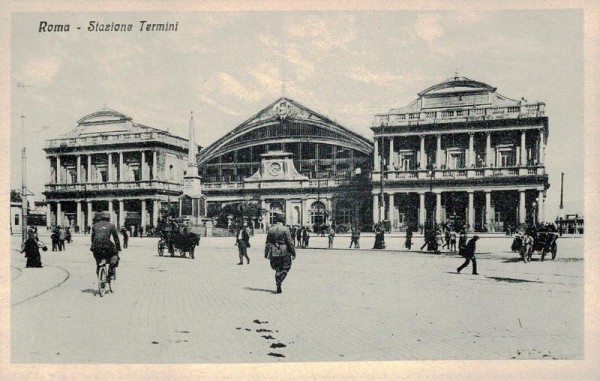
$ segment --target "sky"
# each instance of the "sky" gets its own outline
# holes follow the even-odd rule
[[[21,148],[24,140],[27,148],[27,183],[36,200],[40,200],[49,171],[43,148],[46,139],[55,138],[74,128],[82,117],[105,107],[124,113],[139,123],[168,131],[186,138],[190,112],[194,113],[197,143],[205,147],[280,97],[284,95],[370,139],[374,136],[370,128],[374,114],[410,104],[422,90],[458,74],[496,87],[498,92],[510,98],[545,102],[550,131],[545,162],[550,184],[546,201],[546,219],[553,220],[559,213],[561,172],[565,172],[564,213],[583,213],[584,192],[583,53],[583,14],[580,10],[559,9],[555,10],[437,11],[291,11],[144,13],[13,13],[11,21],[11,189],[21,188]],[[89,21],[133,23],[133,32],[88,32]],[[151,23],[178,22],[178,32],[138,32],[140,19]],[[70,32],[39,33],[40,21],[52,24],[70,24]]]

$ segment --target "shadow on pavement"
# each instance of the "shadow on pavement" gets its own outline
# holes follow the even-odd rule
[[[498,282],[520,283],[544,283],[540,281],[534,281],[522,279],[509,278],[499,277],[493,277],[489,276],[486,278],[495,280]]]
[[[277,293],[273,290],[267,289],[253,288],[249,287],[245,287],[246,290],[255,291],[265,292],[273,294]]]
[[[511,263],[522,262],[522,259],[519,257],[515,258],[510,258],[502,261],[502,263]]]
[[[95,295],[99,292],[95,289],[84,289],[86,290],[81,290],[82,293],[90,293],[94,295],[92,296],[97,296]]]

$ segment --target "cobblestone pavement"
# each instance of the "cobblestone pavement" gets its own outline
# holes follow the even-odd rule
[[[313,236],[310,249],[300,249],[280,295],[274,294],[274,273],[263,256],[264,234],[251,238],[250,265],[238,266],[237,249],[232,238],[203,238],[196,252],[196,259],[157,256],[155,238],[132,238],[123,253],[114,292],[101,298],[96,293],[95,263],[89,250],[88,237],[76,236],[65,252],[42,252],[43,269],[24,268],[25,259],[13,249],[11,256],[11,357],[12,363],[259,363],[270,362],[488,359],[492,360],[559,359],[583,359],[584,295],[583,239],[560,238],[557,260],[518,262],[518,255],[509,252],[510,238],[483,238],[478,243],[479,276],[471,275],[470,267],[456,275],[463,258],[448,254],[436,255],[417,251],[422,241],[417,238],[412,252],[401,250],[346,250],[349,237],[337,236],[334,250],[326,249],[326,238]],[[386,238],[389,247],[402,247],[403,237]],[[361,243],[364,248],[372,247],[372,237],[365,236]],[[13,248],[18,248],[19,237],[12,237]]]

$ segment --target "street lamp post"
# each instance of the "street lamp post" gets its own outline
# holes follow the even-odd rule
[[[431,196],[433,196],[432,185],[433,185],[434,173],[434,169],[432,164],[428,164],[427,166],[429,181],[430,191],[429,191]],[[436,206],[434,205],[432,216],[431,226],[432,228],[435,226],[436,212]]]
[[[385,166],[384,151],[383,153],[384,146],[384,142],[383,135],[381,135],[379,154],[380,156],[380,188],[379,207],[380,211],[379,212],[379,224],[385,219],[385,211],[384,188],[384,180]],[[383,133],[383,128],[384,126],[382,122],[381,129],[381,133]]]
[[[22,150],[22,179],[21,196],[22,200],[21,211],[22,216],[21,220],[22,226],[22,242],[24,243],[27,238],[28,213],[27,198],[26,170],[26,149],[24,145],[23,135],[25,119],[25,115],[21,115],[21,126]]]

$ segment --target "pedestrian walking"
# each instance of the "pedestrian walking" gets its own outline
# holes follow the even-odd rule
[[[302,236],[303,228],[300,226],[298,226],[298,228],[296,232],[296,246],[298,247],[302,247]]]
[[[128,232],[124,225],[120,230],[120,231],[123,236],[123,249],[127,248],[128,246]]]
[[[290,231],[292,239],[293,244],[296,245],[296,231],[297,229],[295,225],[293,225],[290,227]]]
[[[373,249],[385,249],[384,233],[385,235],[384,230],[381,226],[380,224],[377,224],[375,228],[375,240],[374,244]]]
[[[51,238],[52,247],[52,251],[58,251],[60,250],[59,233],[58,229],[54,228],[52,231],[50,238]]]
[[[64,251],[65,249],[66,234],[66,230],[61,226],[59,229],[59,251]]]
[[[409,250],[411,250],[412,244],[412,239],[413,233],[411,228],[409,226],[406,231],[406,235],[404,247]]]
[[[302,242],[302,247],[305,248],[309,246],[309,242],[310,236],[307,226],[303,227],[302,236],[303,244]]]
[[[21,253],[25,253],[25,257],[27,258],[26,265],[27,268],[39,268],[43,267],[41,260],[41,256],[39,250],[40,246],[45,251],[47,250],[46,246],[40,243],[36,236],[34,231],[27,231],[28,239],[24,243]]]
[[[458,246],[459,250],[467,244],[467,238],[466,233],[464,229],[461,229],[459,236]]]
[[[447,227],[445,230],[444,228],[444,245],[443,243],[442,248],[446,247],[449,251],[450,249],[450,242],[451,236],[450,231]]]
[[[452,230],[450,233],[450,251],[452,252],[456,252],[457,250],[457,246],[456,248],[457,242],[457,235],[456,231]]]
[[[139,234],[140,238],[143,237],[144,230],[143,226],[140,225],[139,228]]]
[[[360,248],[359,240],[361,231],[360,230],[358,227],[354,226],[352,229],[351,238],[351,240],[349,248],[352,248],[354,244],[355,249],[356,248]]]
[[[329,248],[333,248],[334,239],[335,235],[335,229],[331,226],[329,226],[328,231],[328,246]]]
[[[269,227],[267,234],[264,254],[265,258],[269,259],[271,268],[275,271],[276,293],[282,293],[281,286],[292,266],[292,260],[296,258],[296,253],[289,229],[284,225],[285,215],[277,213],[274,217],[275,224]]]
[[[459,254],[465,258],[465,262],[457,268],[457,273],[461,273],[461,270],[468,266],[471,261],[473,266],[472,275],[479,275],[477,272],[477,265],[475,256],[476,246],[476,242],[480,237],[476,235],[472,238],[471,238],[467,244],[459,249]]]
[[[246,258],[248,264],[251,262],[247,254],[247,248],[250,247],[250,241],[249,243],[250,236],[248,232],[247,224],[248,223],[244,221],[242,226],[238,230],[236,237],[236,244],[238,247],[239,257],[239,261],[238,265],[243,265],[243,258]]]

